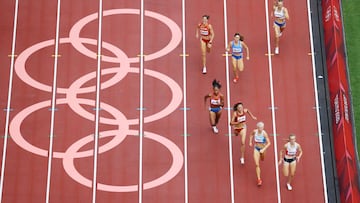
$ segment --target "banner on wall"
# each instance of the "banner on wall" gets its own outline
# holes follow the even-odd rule
[[[340,0],[322,0],[324,31],[328,80],[330,95],[332,115],[332,127],[336,164],[340,193],[341,203],[352,203],[359,202],[360,198],[360,192],[358,179],[357,160],[354,139],[352,118],[351,117],[351,111],[350,98],[347,74],[347,68],[345,58],[345,49],[340,4]]]

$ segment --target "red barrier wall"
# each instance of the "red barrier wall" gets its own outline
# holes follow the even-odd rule
[[[330,93],[332,116],[332,127],[334,143],[336,164],[341,198],[342,203],[360,203],[360,193],[358,180],[357,161],[354,140],[353,127],[351,115],[350,102],[346,63],[345,58],[345,51],[341,13],[340,0],[323,0],[322,3],[323,12],[322,12],[324,28],[326,55],[328,77],[328,81]]]

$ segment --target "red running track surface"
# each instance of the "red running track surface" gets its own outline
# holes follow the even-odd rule
[[[294,180],[294,190],[290,192],[285,189],[285,181],[280,172],[280,192],[277,188],[274,130],[272,122],[269,62],[267,55],[267,40],[265,2],[227,0],[227,36],[230,41],[235,31],[243,34],[250,49],[251,60],[245,62],[245,69],[236,85],[231,82],[232,74],[231,70],[229,86],[226,81],[224,15],[224,1],[186,1],[185,33],[182,29],[181,1],[145,1],[144,36],[144,59],[143,120],[139,119],[140,111],[140,52],[140,1],[103,1],[102,35],[101,88],[100,96],[101,106],[99,128],[100,133],[97,178],[96,202],[139,202],[139,193],[140,123],[143,122],[142,165],[142,202],[186,202],[186,186],[188,186],[188,202],[231,202],[231,183],[233,178],[235,202],[278,202],[278,191],[282,202],[324,202],[324,197],[316,117],[311,57],[306,2],[296,1],[284,2],[289,10],[291,19],[280,43],[280,55],[271,57],[274,93],[277,149],[282,147],[288,134],[295,133],[305,152]],[[12,86],[10,111],[1,111],[0,124],[1,130],[6,128],[6,114],[9,112],[9,131],[11,138],[1,140],[2,150],[7,142],[3,183],[2,202],[45,202],[47,184],[49,137],[51,129],[51,106],[56,30],[56,0],[31,2],[20,0],[19,5],[16,38],[14,72]],[[98,22],[97,14],[99,7],[97,0],[85,1],[61,1],[58,68],[53,150],[49,197],[50,202],[92,202],[93,152],[94,142],[96,85]],[[224,110],[219,126],[220,134],[212,134],[208,119],[208,111],[203,102],[203,96],[211,91],[211,81],[215,78],[221,81],[223,93],[227,96],[226,88],[230,88],[230,107],[240,100],[262,121],[271,137],[272,144],[267,153],[266,160],[261,163],[263,184],[260,188],[256,186],[255,166],[252,160],[252,148],[246,147],[246,165],[240,165],[240,137],[232,137],[232,150],[233,174],[230,175],[229,138],[227,110]],[[0,103],[2,108],[7,109],[11,55],[15,0],[1,2],[0,8],[2,16],[0,35],[1,91]],[[202,76],[199,43],[195,36],[195,29],[203,14],[209,14],[216,34],[212,50],[208,57],[208,74]],[[185,34],[187,94],[183,96],[183,65],[181,33]],[[187,129],[184,133],[184,96],[186,96]],[[187,157],[187,185],[185,185],[184,158],[186,153]],[[248,132],[255,127],[256,121],[248,119]],[[187,152],[184,146],[184,135],[187,141]],[[273,32],[270,28],[272,45]]]

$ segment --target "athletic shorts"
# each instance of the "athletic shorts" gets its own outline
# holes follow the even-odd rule
[[[245,127],[237,129],[234,129],[234,132],[237,137],[239,133],[240,134],[241,131],[247,127],[245,125]]]
[[[210,108],[209,110],[215,113],[216,113],[220,112],[222,108],[220,107],[216,107],[214,108]]]
[[[291,163],[297,159],[295,158],[289,159],[285,158],[284,157],[284,162]]]
[[[281,28],[285,26],[286,24],[286,22],[280,23],[279,23],[275,21],[274,20],[274,24],[280,27]]]
[[[239,60],[243,58],[243,57],[242,53],[241,55],[236,55],[232,54],[232,57],[237,60]]]
[[[206,39],[202,38],[201,40],[207,44],[210,42],[210,39]]]
[[[255,146],[255,149],[260,152],[260,150],[263,149],[257,146]]]

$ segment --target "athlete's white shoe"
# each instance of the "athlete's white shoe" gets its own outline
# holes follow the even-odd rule
[[[275,47],[275,54],[279,54],[279,47]]]
[[[292,190],[292,186],[288,183],[286,185],[288,190],[291,191]]]
[[[240,163],[243,164],[245,163],[244,158],[240,158]]]
[[[211,127],[213,128],[213,132],[216,134],[219,132],[217,127],[215,126]]]
[[[205,66],[204,66],[202,70],[202,73],[205,74],[207,73],[207,70]]]

